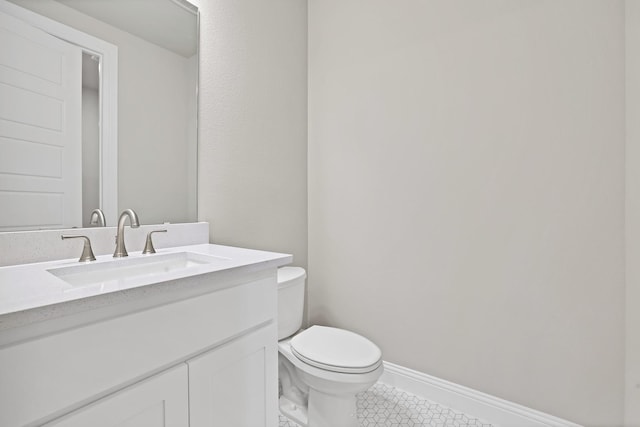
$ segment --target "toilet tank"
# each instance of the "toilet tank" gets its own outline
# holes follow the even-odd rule
[[[304,304],[306,271],[300,267],[280,267],[277,274],[278,290],[278,341],[290,336],[297,332],[302,326]]]

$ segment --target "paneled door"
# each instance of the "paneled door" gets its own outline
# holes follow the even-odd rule
[[[81,77],[81,49],[33,27],[10,15],[0,12],[0,207],[0,231],[81,226],[82,181],[81,164]]]

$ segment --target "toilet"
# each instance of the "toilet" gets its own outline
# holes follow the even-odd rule
[[[376,345],[367,339],[353,332],[336,328],[321,326],[312,326],[304,330],[300,330],[302,325],[306,271],[299,267],[283,267],[278,270],[278,362],[280,390],[279,405],[282,414],[304,427],[358,427],[356,412],[356,394],[369,389],[379,378],[383,371],[381,351]]]

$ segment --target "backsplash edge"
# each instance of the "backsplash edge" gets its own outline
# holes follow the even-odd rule
[[[73,235],[86,235],[90,239],[95,255],[105,255],[113,252],[115,248],[116,227],[93,227],[91,228],[80,228],[28,231],[4,232],[0,234],[0,267],[22,264],[40,262],[79,257],[82,251],[82,243],[81,239],[62,240],[60,236],[64,234]],[[142,225],[134,229],[127,225],[125,229],[125,241],[128,252],[142,251],[149,231],[167,229],[167,233],[157,233],[153,235],[153,241],[156,249],[197,244],[209,243],[209,222],[197,222],[193,223],[175,223]]]

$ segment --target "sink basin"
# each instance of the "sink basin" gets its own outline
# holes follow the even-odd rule
[[[159,278],[159,276],[182,270],[192,269],[204,265],[216,264],[221,265],[227,263],[231,259],[205,255],[189,252],[175,252],[177,253],[159,254],[95,263],[48,269],[47,272],[63,280],[74,287],[117,282],[127,280]]]

